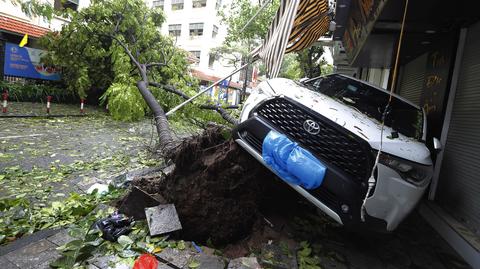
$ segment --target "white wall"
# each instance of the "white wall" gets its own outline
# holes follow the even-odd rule
[[[181,10],[171,10],[171,0],[164,0],[164,12],[166,15],[166,20],[161,29],[161,34],[168,35],[168,26],[172,24],[181,24],[181,36],[176,39],[177,46],[187,51],[201,51],[199,64],[195,68],[207,74],[221,77],[233,71],[234,67],[226,67],[217,60],[211,69],[209,66],[209,57],[211,49],[218,47],[222,44],[227,32],[226,26],[221,24],[220,18],[217,14],[216,4],[218,0],[207,0],[206,7],[198,8],[193,8],[192,4],[192,0],[184,0],[184,8]],[[189,30],[190,23],[204,23],[203,36],[190,37]],[[218,33],[216,37],[212,38],[213,25],[218,26]],[[146,0],[147,6],[153,7],[153,0]],[[223,0],[222,5],[228,4],[230,1]],[[238,75],[232,80],[238,81]]]
[[[12,4],[12,2],[8,0],[3,0],[5,1],[0,1],[0,15],[6,16],[17,20],[53,30],[56,31],[60,30],[63,24],[68,23],[68,20],[57,16],[54,16],[51,21],[39,16],[35,16],[29,17],[24,13],[22,11],[20,6]],[[79,9],[86,7],[90,4],[90,0],[79,0]],[[43,0],[43,2],[48,3],[53,6],[54,4],[54,0]]]

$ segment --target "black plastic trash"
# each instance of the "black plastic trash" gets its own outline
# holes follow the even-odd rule
[[[126,235],[132,230],[131,226],[132,226],[133,219],[129,218],[123,214],[119,214],[118,212],[114,212],[114,213],[105,218],[98,220],[96,223],[97,228],[102,232],[102,238],[112,242],[116,242],[118,238],[122,235]]]

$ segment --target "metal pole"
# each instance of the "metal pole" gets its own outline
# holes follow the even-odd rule
[[[172,114],[185,105],[191,102],[198,97],[212,88],[217,85],[222,81],[230,77],[238,72],[244,68],[249,64],[247,63],[242,66],[223,78],[217,81],[205,89],[199,92],[195,95],[187,100],[183,102],[171,110],[166,113],[166,115],[167,117]]]

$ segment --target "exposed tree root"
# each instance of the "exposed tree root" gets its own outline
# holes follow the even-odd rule
[[[205,243],[208,239],[216,245],[222,245],[242,238],[250,232],[258,216],[258,205],[262,197],[264,179],[270,179],[273,175],[239,147],[230,139],[225,139],[223,133],[230,133],[219,127],[214,127],[206,130],[203,135],[191,138],[178,147],[174,161],[176,166],[175,170],[165,178],[158,182],[158,191],[167,201],[175,204],[178,213],[183,227],[181,238]],[[151,185],[148,191],[152,192]]]

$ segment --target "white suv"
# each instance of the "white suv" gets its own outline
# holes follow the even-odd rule
[[[430,152],[425,143],[426,137],[426,118],[422,109],[401,97],[395,94],[386,114],[383,135],[381,140],[381,121],[389,96],[387,91],[351,77],[334,74],[300,82],[279,78],[262,82],[246,101],[242,110],[240,123],[234,130],[234,137],[237,143],[312,203],[340,224],[351,226],[361,225],[378,230],[393,231],[414,208],[429,184],[432,174],[432,163]],[[291,146],[300,148],[314,158],[313,165],[298,165],[292,169],[300,170],[300,175],[287,167],[283,170],[276,169],[283,164],[281,159],[274,163],[265,156],[265,149],[276,151],[280,157],[283,149],[270,143],[272,134],[276,137],[282,135]],[[373,173],[376,180],[375,186],[364,203],[365,217],[361,220],[362,205],[368,189],[368,180]],[[382,141],[382,149],[377,168],[372,172],[376,155]],[[297,179],[301,182],[313,180],[315,184],[300,184],[291,180],[295,176],[308,178]]]

